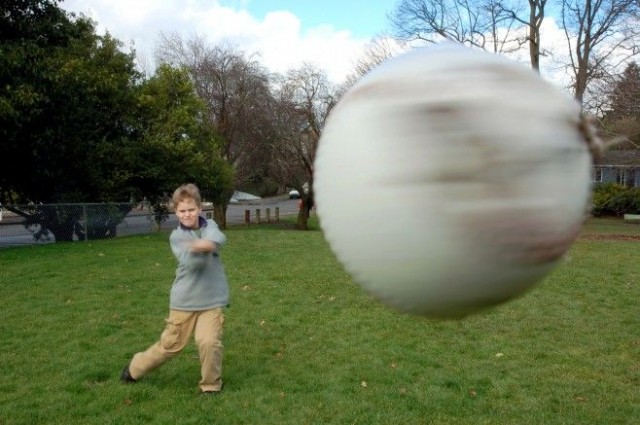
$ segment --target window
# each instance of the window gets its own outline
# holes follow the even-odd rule
[[[636,174],[636,170],[630,169],[626,170],[618,170],[616,179],[616,183],[626,187],[635,187]]]
[[[602,170],[601,168],[594,168],[592,174],[592,181],[595,182],[602,182],[603,175]]]
[[[634,169],[628,171],[628,183],[629,187],[635,187],[636,179],[636,170],[632,170]]]
[[[625,171],[623,170],[617,170],[616,173],[616,183],[622,186],[626,186],[627,180],[627,176]]]

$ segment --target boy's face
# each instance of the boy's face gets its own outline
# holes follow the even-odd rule
[[[182,225],[188,228],[196,228],[198,224],[198,218],[201,211],[201,207],[197,206],[196,202],[192,199],[185,199],[177,204],[175,208],[175,213],[177,217]]]

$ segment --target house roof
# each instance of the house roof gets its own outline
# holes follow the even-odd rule
[[[628,166],[636,167],[640,167],[640,149],[635,149],[631,150],[611,150],[605,151],[600,159],[595,161],[595,165],[602,166],[621,167],[619,166],[630,167]]]

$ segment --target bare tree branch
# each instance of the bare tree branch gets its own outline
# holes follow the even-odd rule
[[[593,109],[593,105],[585,100],[591,83],[597,79],[616,74],[615,70],[616,66],[627,61],[638,54],[638,45],[640,41],[640,2],[636,0],[562,0],[561,17],[569,52],[569,69],[572,76],[572,88],[575,98],[588,109]]]

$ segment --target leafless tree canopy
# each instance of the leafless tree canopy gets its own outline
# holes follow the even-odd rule
[[[575,98],[584,104],[590,83],[595,80],[610,79],[616,72],[620,65],[639,53],[640,31],[640,2],[636,0],[562,0],[562,22],[568,45],[570,61],[568,66],[573,78],[572,90]],[[584,105],[588,109],[593,109],[594,105]]]
[[[299,214],[298,227],[305,228],[310,209],[314,204],[313,179],[313,166],[318,145],[324,124],[336,101],[334,87],[329,81],[325,72],[314,65],[306,63],[298,68],[291,70],[279,79],[276,90],[276,98],[273,118],[278,136],[274,143],[274,152],[273,173],[278,173],[280,181],[285,181],[290,186],[299,189],[306,207]],[[305,184],[308,189],[304,190]]]
[[[394,13],[389,16],[394,36],[405,42],[412,42],[417,41],[431,43],[447,39],[470,46],[491,50],[497,53],[510,49],[521,42],[512,30],[515,21],[516,9],[502,0],[401,0]]]
[[[313,201],[313,163],[322,128],[329,112],[335,102],[334,90],[325,72],[310,64],[305,64],[281,76],[268,73],[256,59],[235,48],[222,45],[208,45],[204,39],[196,37],[186,40],[177,35],[162,35],[156,54],[159,61],[185,67],[189,70],[200,98],[204,100],[208,108],[207,118],[225,141],[224,152],[225,158],[236,168],[236,184],[240,185],[255,178],[269,176],[285,186],[296,187],[311,206]],[[305,228],[309,212],[308,207],[299,218],[299,227]],[[303,185],[308,185],[309,191],[303,191]]]
[[[540,64],[540,57],[542,53],[541,35],[540,31],[545,15],[545,9],[547,4],[547,0],[528,0],[528,19],[524,19],[525,13],[515,6],[514,8],[506,9],[507,13],[511,14],[514,21],[524,25],[527,31],[525,40],[528,45],[531,67],[539,72]]]
[[[271,138],[269,112],[272,101],[269,85],[271,76],[258,61],[233,47],[221,45],[208,45],[204,39],[197,37],[185,40],[178,35],[162,35],[156,54],[159,61],[186,67],[194,80],[199,97],[205,101],[209,114],[207,118],[225,141],[224,157],[238,169],[240,179],[244,175],[242,165],[255,162],[247,156],[260,150],[256,144]]]
[[[218,45],[209,45],[205,39],[195,36],[186,40],[175,34],[168,35],[162,34],[156,53],[158,62],[187,68],[193,80],[198,95],[207,105],[207,119],[224,142],[223,147],[223,156],[235,169],[236,186],[241,187],[257,174],[264,174],[272,152],[270,143],[274,136],[271,114],[273,100],[270,89],[270,75],[257,60],[232,46]],[[226,209],[225,205],[220,207],[223,213]],[[224,214],[217,218],[224,221]]]
[[[425,42],[430,43],[448,39],[470,46],[481,48],[498,53],[509,53],[527,44],[532,68],[539,70],[541,56],[546,53],[542,50],[541,27],[546,15],[548,0],[400,0],[395,11],[389,18],[394,31],[394,36],[406,43]],[[566,36],[568,51],[566,65],[572,78],[571,88],[575,97],[588,110],[594,111],[598,108],[596,92],[603,84],[607,85],[625,63],[640,52],[640,0],[557,0],[560,12],[561,23]]]

